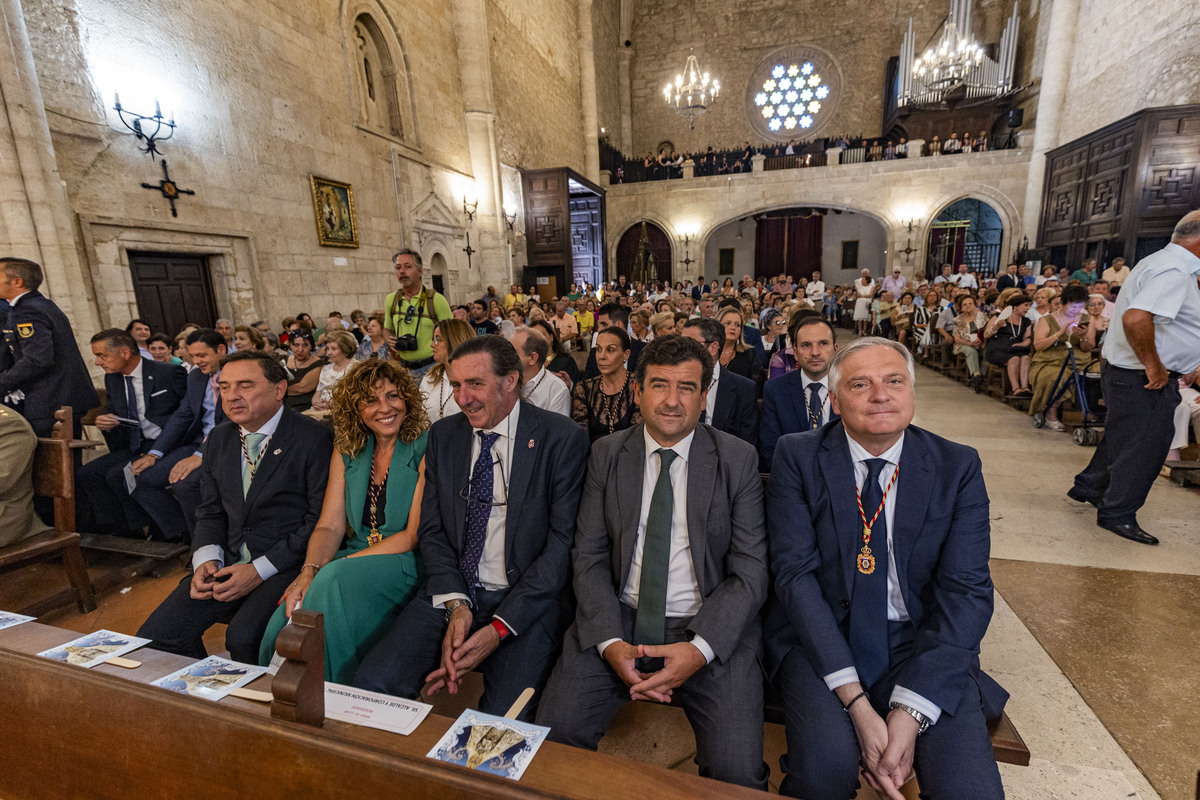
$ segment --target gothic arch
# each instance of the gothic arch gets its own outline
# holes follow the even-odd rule
[[[350,0],[342,5],[343,44],[355,123],[359,126],[413,147],[418,144],[411,75],[402,41],[391,15],[375,0]]]

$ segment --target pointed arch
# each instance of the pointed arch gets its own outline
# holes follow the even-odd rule
[[[398,30],[390,14],[375,0],[343,0],[341,17],[343,33],[343,45],[355,122],[358,126],[415,148],[419,146],[412,82],[407,56]]]

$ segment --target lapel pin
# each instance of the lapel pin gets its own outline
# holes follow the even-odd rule
[[[535,445],[535,440],[531,438],[528,443],[528,449],[533,449]]]
[[[273,451],[273,455],[280,455],[282,451],[282,450],[278,448]]]

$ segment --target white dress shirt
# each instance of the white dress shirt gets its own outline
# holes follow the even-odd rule
[[[699,610],[703,601],[695,574],[695,565],[689,536],[687,519],[688,501],[688,461],[691,445],[695,434],[694,430],[670,448],[677,455],[670,467],[673,500],[670,550],[665,615],[670,618],[685,618],[694,616]],[[637,609],[646,526],[652,498],[661,470],[661,458],[655,452],[662,448],[643,426],[646,457],[644,465],[642,495],[636,540],[627,581],[620,595],[620,601],[633,608]],[[705,657],[708,663],[716,656],[710,645],[698,634],[690,641]],[[596,646],[601,656],[608,646],[619,639],[609,639]]]
[[[817,391],[821,402],[818,424],[822,425],[830,420],[832,411],[828,385],[828,373],[816,382],[821,388]],[[802,369],[801,376],[803,398],[807,409],[809,400],[809,385],[814,383]],[[805,422],[807,426],[812,424],[811,418]],[[809,408],[809,413],[817,410]]]
[[[140,358],[133,371],[127,376],[121,376],[124,384],[126,377],[132,378],[134,391],[138,406],[136,415],[131,415],[138,420],[142,434],[146,440],[155,440],[161,433],[161,428],[146,418],[146,399],[143,383],[143,362]],[[163,389],[155,390],[153,394],[168,391],[165,387]]]
[[[508,415],[495,426],[487,429],[472,429],[472,436],[469,469],[472,473],[481,451],[481,439],[479,432],[499,434],[491,449],[493,464],[493,504],[488,517],[486,538],[478,569],[478,585],[485,590],[502,590],[508,588],[505,554],[507,507],[514,449],[514,438],[516,434],[522,402],[518,401]],[[467,595],[460,593],[447,593],[431,596],[431,603],[436,608],[444,607],[445,602],[455,599],[470,600]],[[504,622],[512,634],[518,633],[505,621]]]
[[[719,361],[714,360],[712,380],[706,394],[704,421],[708,424],[713,424],[717,401],[718,386],[721,370],[721,366]]]
[[[441,419],[457,413],[461,410],[454,399],[447,371],[443,369],[440,382],[433,382],[432,373],[428,372],[423,376],[419,387],[422,395],[427,416],[431,424]]]
[[[571,396],[564,382],[556,376],[547,372],[544,364],[538,374],[525,384],[525,400],[532,405],[542,409],[567,416],[571,416]]]
[[[1200,273],[1200,259],[1178,244],[1171,243],[1161,250],[1144,259],[1131,271],[1118,296],[1102,351],[1103,357],[1113,366],[1140,371],[1144,368],[1128,341],[1124,331],[1123,316],[1126,310],[1137,309],[1153,314],[1156,351],[1166,370],[1187,374],[1200,367],[1200,289],[1197,284],[1197,277]]]
[[[815,305],[822,302],[826,286],[824,282],[819,280],[809,282],[806,288],[805,292],[807,300]]]
[[[887,584],[887,616],[889,621],[910,622],[897,572],[893,542],[894,520],[899,485],[898,478],[897,483],[885,497],[883,513],[887,524],[888,563]],[[935,703],[901,686],[895,685],[889,702],[896,702],[912,707],[926,716],[933,722],[937,721],[942,711]],[[856,486],[860,494],[869,472],[866,460],[876,458],[847,434],[850,456],[854,465]],[[898,442],[878,457],[887,461],[879,477],[880,491],[885,491],[899,465],[905,438],[903,432]],[[843,685],[860,681],[855,667],[849,667],[824,676],[825,683],[831,691]],[[864,509],[868,516],[875,514],[875,509]]]
[[[284,406],[281,406],[271,418],[254,432],[242,426],[240,430],[242,437],[253,433],[264,434],[268,437],[260,443],[258,463],[260,466],[283,414]],[[201,564],[208,561],[217,561],[220,568],[224,566],[224,549],[217,545],[207,545],[197,549],[193,556],[192,562],[194,571]],[[251,562],[262,580],[265,581],[277,574],[278,570],[265,555],[257,557]],[[248,468],[244,450],[239,457],[243,479]],[[240,482],[236,490],[241,491]]]

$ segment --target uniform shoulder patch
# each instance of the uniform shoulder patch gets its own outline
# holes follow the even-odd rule
[[[28,338],[32,336],[34,331],[33,323],[18,323],[16,327],[18,334],[23,338]]]

